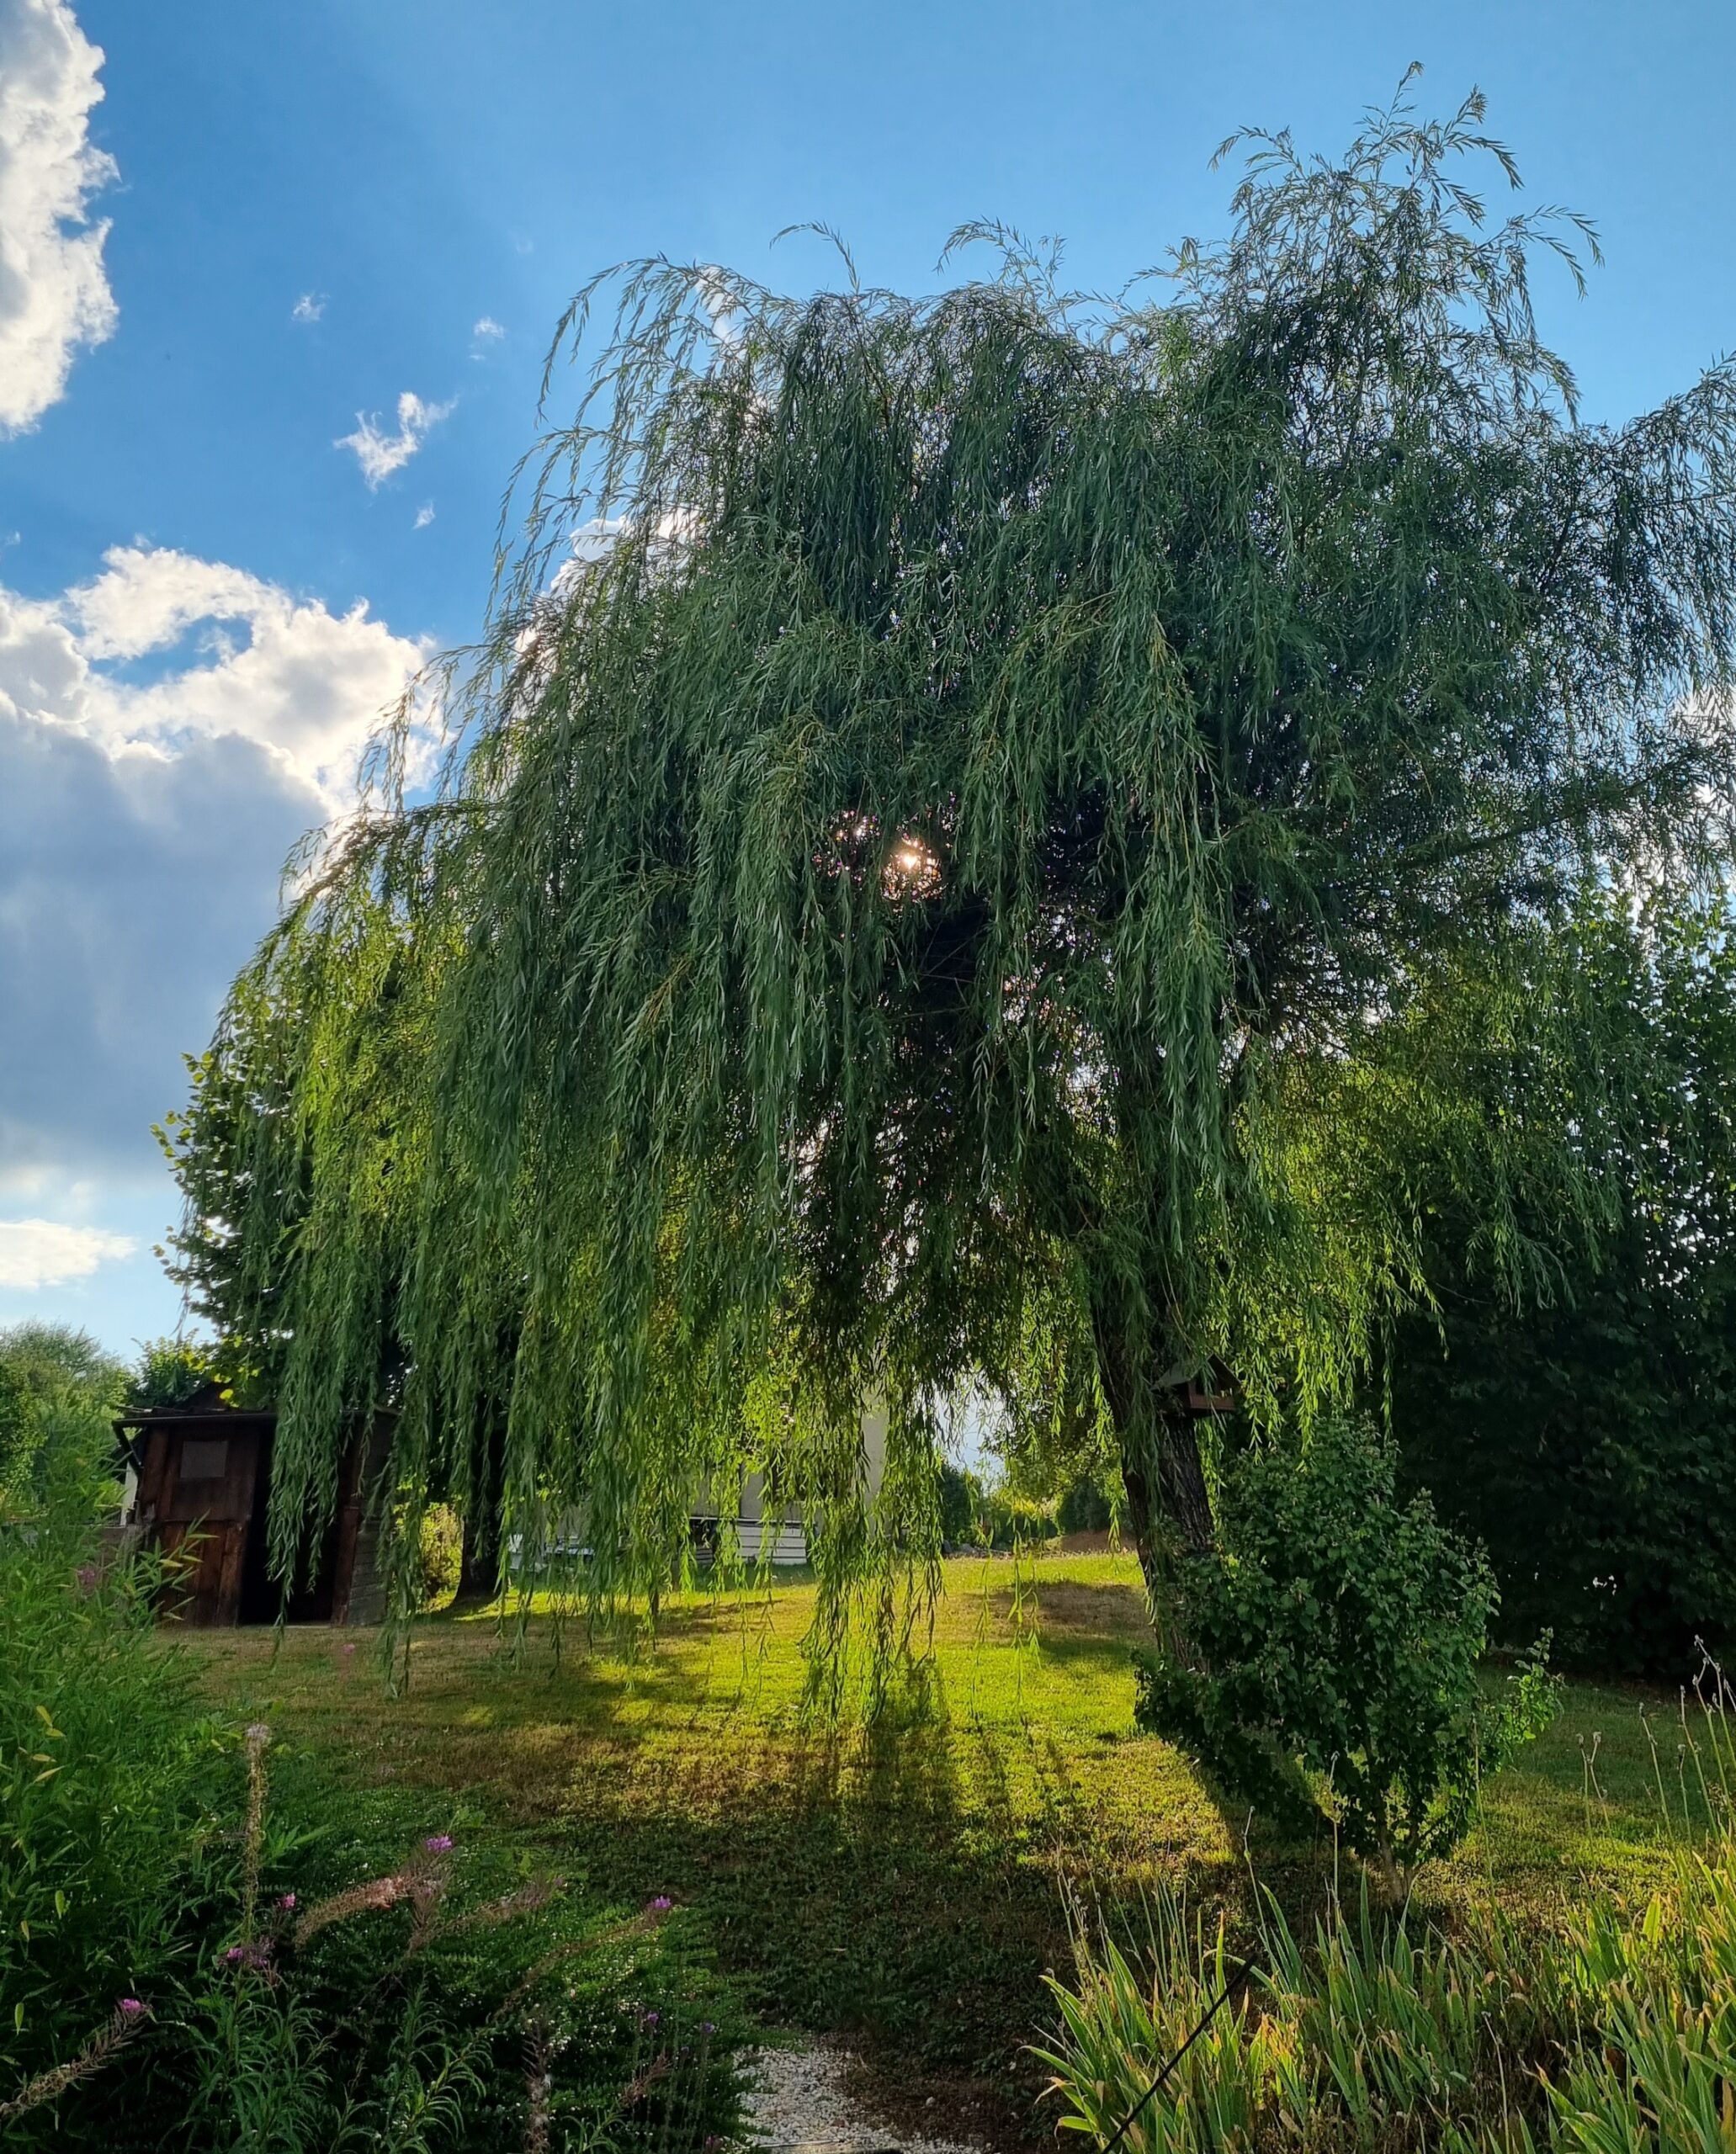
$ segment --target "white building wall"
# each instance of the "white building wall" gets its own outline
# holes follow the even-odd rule
[[[758,1562],[767,1531],[774,1535],[769,1561],[775,1566],[796,1566],[808,1560],[805,1531],[799,1515],[792,1509],[773,1522],[766,1520],[763,1477],[755,1473],[744,1483],[741,1507],[735,1523],[741,1556],[747,1562]],[[878,1494],[884,1470],[889,1418],[884,1401],[874,1400],[865,1408],[861,1419],[864,1472],[870,1501]],[[703,1499],[694,1515],[705,1520],[719,1516],[715,1505]]]

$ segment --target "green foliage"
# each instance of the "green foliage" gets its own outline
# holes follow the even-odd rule
[[[1052,1540],[1057,1531],[1057,1508],[1053,1498],[1047,1500],[1012,1487],[1004,1478],[988,1480],[975,1472],[948,1464],[941,1467],[940,1525],[947,1546],[956,1548],[981,1547],[998,1551],[1034,1547]]]
[[[1372,2154],[1396,2145],[1437,2146],[1454,2154],[1530,2154],[1539,2145],[1571,2154],[1721,2148],[1728,2143],[1736,2048],[1736,1854],[1726,1801],[1711,1852],[1678,1851],[1669,1884],[1636,1911],[1595,1891],[1558,1927],[1519,1924],[1492,1906],[1459,1934],[1374,1915],[1365,1889],[1354,1912],[1335,1901],[1305,1943],[1269,1897],[1246,1946],[1254,1971],[1149,2100],[1139,2100],[1237,1971],[1221,1923],[1213,1932],[1170,1899],[1157,1902],[1142,1955],[1079,1932],[1074,1983],[1050,1982],[1061,2024],[1039,2056],[1052,2068],[1062,2128],[1099,2144],[1140,2104],[1123,2143],[1134,2154],[1214,2154],[1229,2148],[1304,2146],[1325,2154]],[[1707,1724],[1713,1753],[1729,1761],[1729,1731],[1720,1701]]]
[[[1525,968],[1528,990],[1484,1059],[1491,1112],[1572,1122],[1574,1148],[1602,1192],[1606,1217],[1590,1237],[1534,1214],[1524,1223],[1551,1267],[1516,1303],[1494,1276],[1475,1220],[1428,1186],[1427,1161],[1417,1163],[1431,1216],[1429,1263],[1438,1310],[1402,1328],[1390,1355],[1392,1411],[1407,1478],[1431,1488],[1446,1515],[1485,1542],[1501,1588],[1503,1631],[1515,1640],[1553,1627],[1564,1659],[1615,1674],[1655,1673],[1677,1683],[1694,1662],[1694,1642],[1736,1639],[1736,909],[1726,894],[1696,904],[1634,909],[1611,898],[1584,906],[1569,926],[1536,941]],[[1546,1000],[1574,1013],[1564,1029],[1534,1016]],[[1599,1069],[1593,1070],[1561,1066],[1563,1047]]]
[[[534,1861],[534,1851],[459,1818],[443,1833],[422,1831],[429,1807],[401,1796],[337,1795],[290,1759],[276,1775],[287,1789],[265,1796],[263,1727],[248,1738],[262,1856],[256,1871],[247,1868],[180,2004],[180,2029],[151,2061],[157,2101],[185,2109],[194,2143],[316,2151],[440,2147],[478,2154],[508,2145],[691,2150],[730,2130],[737,2118],[739,2019],[666,1897],[631,1917],[608,1919]],[[86,2098],[92,2113],[118,2108],[126,2093],[121,2073]],[[273,1834],[273,1813],[292,1803],[300,1825]]]
[[[1061,1495],[1056,1514],[1057,1528],[1062,1535],[1107,1531],[1119,1523],[1121,1492],[1117,1485],[1106,1486],[1104,1476],[1086,1473],[1070,1481]]]
[[[24,1377],[7,1357],[0,1356],[0,1507],[15,1509],[35,1452],[36,1419],[34,1401]]]
[[[209,1383],[220,1381],[217,1361],[206,1344],[178,1335],[167,1335],[144,1343],[128,1383],[128,1404],[135,1409],[152,1409],[183,1406]]]
[[[946,1544],[954,1547],[972,1546],[981,1540],[980,1523],[986,1496],[979,1477],[972,1471],[944,1461],[940,1468],[939,1511],[941,1533]]]
[[[67,1503],[0,1536],[0,2114],[7,2145],[150,2154],[172,2145],[327,2154],[363,2148],[495,2150],[506,2144],[693,2149],[735,2124],[740,2024],[681,1917],[665,1902],[615,1920],[536,1864],[534,1851],[470,1817],[438,1833],[427,1798],[335,1790],[291,1759],[273,1797],[267,1785],[267,1727],[250,1727],[244,1740],[200,1711],[187,1662],[152,1632],[148,1606],[158,1573],[135,1562],[98,1566],[88,1507]]]
[[[1579,2043],[1549,2088],[1550,2144],[1566,2154],[1613,2154],[1638,2146],[1714,2148],[1728,2144],[1736,2127],[1736,1867],[1727,1838],[1711,1856],[1682,1853],[1671,1887],[1648,1902],[1639,1922],[1624,1922],[1607,1903],[1597,1902],[1574,1916],[1571,1933],[1575,1987],[1593,2006],[1601,2040]]]
[[[187,1949],[187,1921],[209,1897],[220,1818],[212,1728],[199,1709],[187,1663],[152,1635],[148,1598],[158,1576],[153,1568],[99,1561],[87,1485],[76,1478],[24,1527],[0,1525],[0,2053],[22,2077],[66,2061],[107,2020],[122,1994],[162,1982]],[[60,1441],[50,1430],[50,1447],[77,1457],[78,1431]]]
[[[119,1495],[115,1442],[109,1420],[120,1404],[125,1370],[84,1331],[57,1324],[25,1323],[0,1330],[0,1520],[29,1519],[72,1499],[76,1489],[90,1506],[112,1508]]]
[[[1218,2015],[1159,2092],[1140,2108],[1123,2142],[1135,2154],[1213,2154],[1224,2148],[1303,2144],[1325,2154],[1368,2154],[1391,2144],[1438,2146],[1461,2154],[1500,2146],[1546,2107],[1535,2074],[1554,2055],[1570,2010],[1564,1966],[1496,1918],[1468,1942],[1373,1918],[1366,1894],[1353,1914],[1335,1902],[1306,1949],[1271,1902],[1250,1949],[1259,1973]],[[1189,1924],[1177,1902],[1160,1900],[1154,1910],[1142,1969],[1112,1939],[1077,1939],[1075,1983],[1050,1982],[1061,2020],[1052,2045],[1039,2051],[1062,2106],[1060,2126],[1102,2144],[1234,1977],[1238,1965],[1222,1930]]]
[[[1468,159],[1517,184],[1475,98],[1441,123],[1396,102],[1332,165],[1257,135],[1222,246],[1184,245],[1118,303],[1069,294],[1057,259],[999,231],[999,271],[921,300],[857,288],[787,300],[714,267],[630,267],[582,406],[527,467],[524,543],[507,560],[484,646],[446,671],[452,752],[436,798],[407,802],[400,786],[416,706],[381,743],[380,810],[336,834],[231,996],[170,1145],[188,1201],[180,1268],[204,1314],[272,1377],[280,1407],[271,1533],[279,1568],[317,1540],[356,1417],[396,1401],[396,1474],[537,1541],[582,1508],[601,1601],[669,1577],[702,1486],[728,1493],[754,1471],[806,1515],[831,1642],[864,1573],[934,1555],[935,1400],[969,1381],[1050,1399],[1070,1424],[1112,1414],[1133,1526],[1187,1497],[1195,1538],[1208,1530],[1197,1461],[1164,1410],[1166,1377],[1221,1356],[1260,1413],[1342,1390],[1421,1276],[1415,1208],[1356,1157],[1412,1117],[1452,1120],[1464,1096],[1451,1063],[1402,1089],[1367,1062],[1395,1011],[1606,863],[1688,876],[1726,846],[1736,745],[1720,718],[1736,626],[1736,369],[1728,364],[1621,428],[1579,422],[1568,369],[1537,337],[1529,271],[1590,236],[1550,210],[1486,225]],[[1516,1166],[1502,1124],[1476,1122],[1461,1147],[1485,1214],[1506,1218]],[[860,1476],[860,1408],[889,1402],[888,1470],[871,1507]],[[583,349],[597,284],[575,302],[556,348]],[[902,1620],[891,1594],[863,1594],[884,1638]],[[399,1543],[398,1606],[414,1597],[416,1547]]]
[[[1187,1563],[1181,1590],[1182,1619],[1202,1664],[1139,1656],[1140,1722],[1187,1748],[1229,1792],[1293,1827],[1329,1820],[1349,1849],[1378,1863],[1395,1886],[1415,1864],[1451,1851],[1469,1828],[1480,1784],[1548,1722],[1554,1694],[1538,1656],[1498,1700],[1483,1695],[1477,1669],[1498,1593],[1482,1554],[1438,1524],[1425,1495],[1401,1506],[1394,1496],[1394,1451],[1368,1425],[1348,1419],[1322,1422],[1298,1459],[1277,1448],[1256,1446],[1229,1467],[1219,1501],[1223,1551]]]
[[[419,1528],[420,1597],[418,1605],[424,1607],[449,1600],[458,1588],[462,1567],[463,1533],[462,1521],[449,1504],[430,1504],[422,1513]]]

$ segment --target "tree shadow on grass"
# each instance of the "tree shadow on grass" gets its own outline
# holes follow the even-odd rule
[[[386,1705],[358,1654],[338,1681],[300,1644],[278,1663],[273,1684],[308,1663],[285,1701],[364,1774],[380,1769],[467,1790],[561,1844],[563,1870],[628,1907],[666,1892],[702,1909],[723,1968],[767,2020],[851,2036],[892,2072],[996,2089],[1001,2131],[1032,2130],[1040,2077],[1025,2046],[1054,2016],[1043,1976],[1070,1969],[1070,1903],[1140,1934],[1143,1893],[1161,1880],[1210,1901],[1245,1895],[1240,1837],[1220,1829],[1194,1778],[1165,1745],[1116,1738],[1111,1746],[1024,1713],[983,1717],[962,1709],[970,1687],[958,1669],[912,1663],[873,1727],[801,1725],[784,1668],[772,1716],[734,1661],[714,1679],[686,1648],[719,1631],[715,1610],[673,1610],[665,1651],[624,1663],[570,1648],[555,1667],[534,1647],[515,1664],[469,1626],[428,1626],[406,1697]],[[1073,1594],[1041,1637],[1114,1666],[1125,1663],[1126,1641],[1088,1635],[1115,1613],[1114,1587]]]
[[[707,1911],[722,1961],[768,2019],[857,2037],[908,2067],[997,2086],[1010,2115],[1028,2120],[1040,2078],[1024,2046],[1054,2015],[1043,1975],[1070,1967],[1067,1889],[1089,1867],[1094,1790],[1064,1748],[1026,1730],[1004,1732],[952,1717],[940,1670],[928,1667],[871,1730],[714,1731],[702,1755],[677,1747],[581,1761],[564,1790],[559,1827],[592,1885],[627,1901],[662,1891],[696,1902]],[[1203,1858],[1196,1869],[1235,1886],[1234,1857]],[[1093,1889],[1108,1897],[1118,1882],[1099,1875]]]

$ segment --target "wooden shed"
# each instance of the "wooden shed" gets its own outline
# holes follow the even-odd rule
[[[281,1591],[267,1570],[267,1511],[276,1418],[272,1410],[235,1408],[211,1383],[181,1405],[125,1414],[114,1425],[129,1442],[136,1485],[127,1518],[145,1545],[170,1553],[187,1547],[191,1565],[181,1579],[175,1610],[181,1620],[200,1626],[275,1622],[283,1606]],[[340,1478],[338,1504],[311,1578],[290,1597],[285,1614],[290,1623],[374,1624],[384,1616],[384,1590],[378,1564],[377,1525],[369,1504],[390,1439],[390,1417],[382,1417],[351,1442]]]

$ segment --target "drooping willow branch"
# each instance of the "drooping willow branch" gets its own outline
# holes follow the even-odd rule
[[[1259,136],[1222,247],[1186,245],[1118,300],[1063,292],[1057,257],[1003,234],[1001,271],[919,300],[859,287],[792,300],[714,268],[635,263],[587,286],[560,328],[544,397],[610,295],[615,320],[571,422],[547,437],[518,475],[487,636],[443,673],[450,745],[433,798],[406,795],[406,732],[383,739],[376,808],[308,864],[293,908],[236,984],[178,1143],[194,1295],[264,1371],[281,1409],[271,1547],[287,1571],[331,1513],[344,1432],[385,1399],[396,1406],[396,1483],[498,1505],[505,1547],[581,1515],[596,1601],[657,1589],[706,1493],[729,1510],[751,1474],[810,1520],[828,1641],[873,1581],[932,1553],[935,1402],[967,1380],[1114,1418],[1128,1462],[1165,1441],[1163,1375],[1227,1359],[1259,1413],[1342,1386],[1395,1304],[1425,1293],[1401,1158],[1409,1129],[1450,1130],[1479,1202],[1505,1217],[1521,1162],[1438,1054],[1401,1068],[1405,1011],[1468,982],[1497,1021],[1507,947],[1590,875],[1695,873],[1728,853],[1736,583],[1736,374],[1728,366],[1625,428],[1586,426],[1532,316],[1530,263],[1595,243],[1554,212],[1492,225],[1459,175],[1480,155],[1514,178],[1473,98],[1447,122],[1420,121],[1401,98],[1335,165]],[[872,1501],[860,1478],[860,1411],[870,1397],[889,1407],[888,1472]]]

